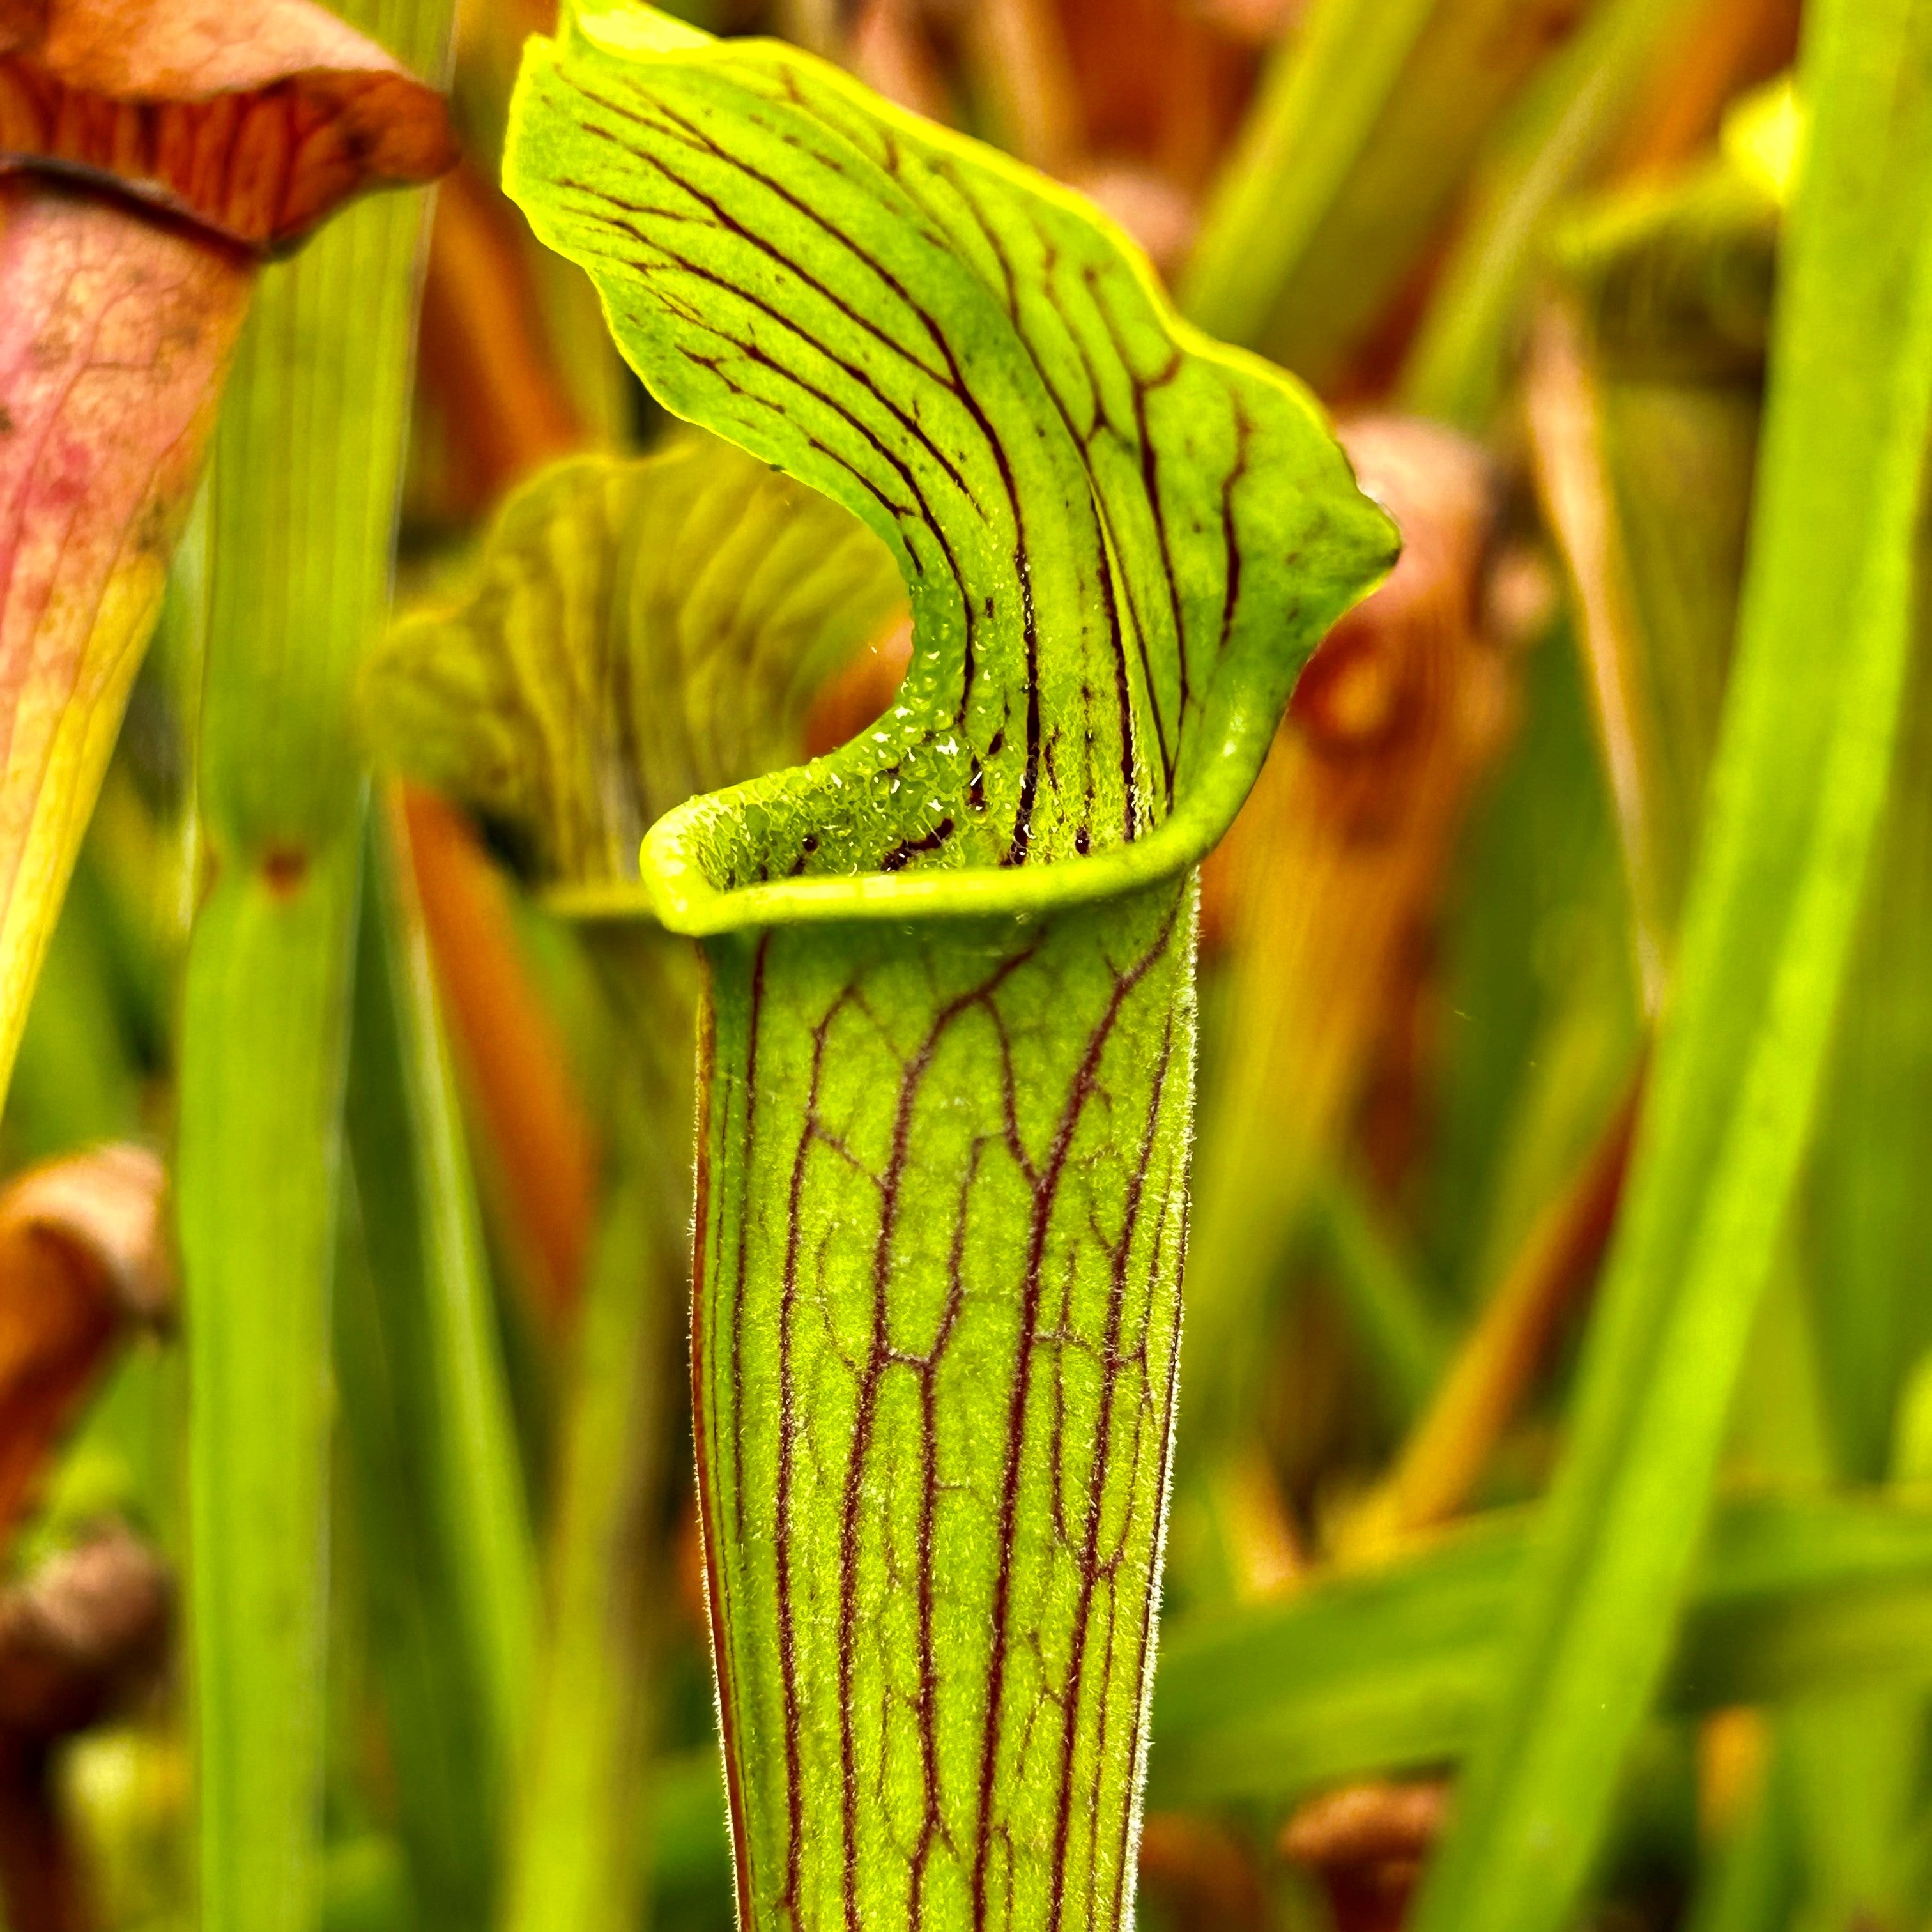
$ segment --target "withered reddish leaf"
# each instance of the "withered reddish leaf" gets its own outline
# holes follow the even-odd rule
[[[194,486],[227,359],[244,313],[253,275],[239,257],[92,196],[20,179],[0,188],[0,1088],[10,1066],[28,996],[164,589],[170,554]]]
[[[454,158],[442,100],[374,46],[309,0],[0,0],[0,1090],[3,1090],[34,978],[159,601],[251,284],[250,263],[231,243],[259,252],[294,242],[346,197],[368,188],[434,176]],[[125,200],[129,194],[184,219],[157,222]]]
[[[130,1320],[154,1321],[166,1310],[171,1292],[158,1214],[164,1180],[160,1162],[143,1150],[116,1146],[51,1164],[25,1174],[0,1195],[0,1534],[14,1526],[57,1439],[105,1363],[114,1340]]]
[[[247,248],[268,250],[296,242],[344,200],[370,188],[432,179],[452,164],[456,153],[442,99],[374,44],[310,0],[0,0],[0,167],[54,169],[102,182],[184,216]]]

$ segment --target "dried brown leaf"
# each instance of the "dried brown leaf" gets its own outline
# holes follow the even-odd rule
[[[0,1593],[0,1891],[8,1924],[22,1932],[86,1932],[98,1922],[75,1840],[64,1818],[51,1768],[58,1740],[130,1708],[149,1692],[166,1664],[172,1620],[172,1584],[160,1562],[119,1526],[111,1526],[45,1564],[26,1584]]]
[[[111,1147],[31,1170],[0,1194],[0,1536],[16,1524],[59,1438],[107,1361],[115,1342],[131,1322],[158,1322],[172,1306],[172,1288],[160,1220],[164,1173],[154,1156],[135,1147]],[[0,1702],[0,1726],[10,1721]]]
[[[152,1685],[165,1660],[173,1595],[170,1576],[160,1560],[123,1526],[112,1523],[50,1560],[24,1584],[0,1593],[0,1736],[45,1739],[72,1734],[136,1706]]]
[[[1422,1863],[1440,1832],[1446,1810],[1447,1786],[1439,1783],[1363,1784],[1328,1792],[1300,1807],[1281,1835],[1283,1856],[1317,1873],[1324,1884],[1337,1932],[1400,1932]]]

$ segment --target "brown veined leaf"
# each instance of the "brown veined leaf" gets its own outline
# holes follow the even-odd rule
[[[344,200],[368,189],[433,179],[454,163],[455,149],[442,97],[323,8],[304,0],[0,0],[0,166],[60,170],[112,186],[188,218],[248,250],[275,250],[298,242]]]
[[[350,194],[439,172],[454,154],[441,98],[310,0],[0,0],[0,1094],[4,1091],[28,1000],[161,597],[169,558],[194,490],[224,377],[251,290],[253,254],[292,243]]]
[[[0,1196],[0,1538],[16,1525],[58,1441],[107,1362],[116,1341],[131,1324],[155,1324],[170,1311],[172,1292],[160,1214],[164,1178],[160,1163],[144,1149],[117,1145],[49,1164],[19,1177]]]

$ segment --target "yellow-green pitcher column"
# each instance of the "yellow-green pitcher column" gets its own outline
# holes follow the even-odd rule
[[[697,1438],[742,1924],[746,1928],[986,1926],[1098,1932],[1129,1922],[1176,1376],[1194,1054],[1193,886],[1175,881],[1043,920],[773,928],[712,939],[693,1351]]]
[[[296,260],[265,273],[218,434],[212,496],[211,628],[203,700],[200,782],[210,878],[192,939],[185,996],[177,1186],[193,1375],[191,1618],[200,1810],[201,1924],[209,1932],[305,1931],[315,1919],[320,1818],[331,1273],[334,1249],[342,1102],[366,787],[348,729],[350,677],[386,604],[407,417],[417,288],[428,196],[413,193],[371,199],[346,212]],[[421,75],[442,70],[452,0],[351,0],[340,10]]]

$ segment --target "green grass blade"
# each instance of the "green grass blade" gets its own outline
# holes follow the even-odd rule
[[[484,1712],[464,1654],[436,1532],[411,1482],[407,1444],[419,1437],[409,1358],[392,1349],[398,1324],[367,1250],[352,1174],[344,1192],[332,1301],[334,1354],[351,1513],[362,1574],[356,1579],[388,1756],[395,1767],[394,1808],[410,1892],[425,1932],[448,1932],[488,1922],[496,1874],[494,1766]]]
[[[1406,1426],[1421,1412],[1449,1358],[1447,1337],[1436,1306],[1410,1258],[1400,1250],[1376,1218],[1360,1184],[1350,1174],[1332,1170],[1322,1174],[1310,1211],[1316,1242],[1333,1276],[1335,1292],[1392,1421]]]
[[[1436,0],[1328,0],[1313,9],[1297,38],[1275,55],[1239,142],[1216,190],[1178,292],[1183,309],[1210,332],[1234,340],[1257,340],[1325,214],[1346,190],[1406,65],[1439,8]]]
[[[1804,1144],[1890,761],[1910,635],[1913,539],[1932,381],[1932,10],[1905,0],[1855,6],[1828,0],[1811,14],[1804,68],[1815,118],[1787,243],[1753,548],[1738,653],[1712,787],[1704,846],[1689,896],[1679,978],[1664,1028],[1626,1208],[1587,1358],[1570,1444],[1525,1595],[1508,1689],[1467,1774],[1452,1828],[1420,1900],[1417,1932],[1541,1932],[1564,1922],[1589,1873],[1619,1766],[1664,1666],[1740,1364]]]
[[[188,1308],[191,1379],[190,1544],[203,1923],[212,1929],[304,1925],[314,1896],[320,1801],[330,1283],[351,942],[358,893],[358,843],[338,839],[308,863],[298,892],[282,892],[258,873],[232,873],[200,910],[191,949],[185,998],[176,1195]]]
[[[128,1025],[116,998],[109,937],[99,900],[103,888],[84,846],[47,948],[46,964],[27,1015],[4,1108],[10,1153],[29,1162],[135,1132],[139,1122],[139,1071]]]
[[[1813,1156],[1796,1237],[1810,1291],[1822,1388],[1838,1474],[1862,1481],[1906,1472],[1893,1468],[1893,1445],[1905,1379],[1932,1346],[1932,1298],[1924,1292],[1924,1258],[1932,1244],[1932,1206],[1924,1181],[1932,1168],[1932,1110],[1924,1104],[1932,1071],[1932,634],[1922,619],[1893,798],[1866,896],[1853,990],[1840,1013],[1829,1086],[1820,1114],[1834,1124]]]
[[[1276,53],[1210,197],[1201,235],[1179,286],[1182,310],[1213,333],[1256,347],[1324,388],[1340,378],[1424,260],[1493,122],[1543,56],[1562,12],[1543,0],[1318,0]]]
[[[1532,1554],[1534,1519],[1515,1514],[1475,1526],[1411,1556],[1324,1580],[1275,1603],[1180,1621],[1166,1630],[1154,1705],[1149,1802],[1164,1808],[1197,1808],[1253,1800],[1280,1804],[1326,1786],[1425,1767],[1460,1756],[1478,1737],[1503,1690],[1510,1661],[1508,1609]],[[1863,1502],[1760,1498],[1723,1506],[1696,1570],[1665,1686],[1665,1708],[1678,1714],[1932,1682],[1932,1516],[1922,1507]]]
[[[330,226],[297,260],[264,273],[218,433],[211,497],[211,603],[199,772],[206,836],[215,877],[191,940],[184,1011],[176,1195],[192,1352],[190,1606],[200,1816],[200,1921],[208,1932],[265,1932],[309,1926],[317,1900],[329,1306],[365,788],[347,725],[347,680],[386,602],[409,391],[422,196],[412,194],[361,203]],[[449,0],[368,0],[355,20],[421,71],[437,71],[450,19]]]
[[[1765,1768],[1762,1789],[1751,1798],[1726,1840],[1701,1864],[1698,1885],[1686,1910],[1686,1932],[1787,1932],[1797,1904],[1800,1879],[1783,1766],[1775,1752]]]
[[[514,1764],[528,1711],[538,1610],[528,1515],[476,1202],[449,1061],[436,1008],[426,935],[396,839],[374,842],[382,864],[365,894],[365,914],[380,922],[363,946],[367,999],[358,988],[358,1021],[393,1026],[394,1084],[380,1096],[374,1119],[352,1114],[350,1125],[365,1228],[373,1225],[379,1166],[386,1163],[393,1180],[398,1150],[406,1146],[423,1323],[421,1376],[434,1416],[416,1453],[430,1479],[443,1534],[448,1538],[462,1618],[493,1756],[500,1772]]]
[[[502,1922],[510,1932],[608,1932],[639,1923],[638,1822],[655,1712],[653,1668],[662,1648],[664,1478],[674,1414],[681,1414],[682,1310],[689,1206],[680,1154],[690,1098],[674,1078],[631,1117],[616,1156],[619,1172],[592,1260],[572,1371],[556,1499],[549,1628]],[[694,989],[674,980],[662,987],[664,1019],[689,1018]],[[644,934],[640,943],[661,954],[668,950],[662,935]]]
[[[508,1397],[468,1168],[436,1014],[421,921],[388,840],[377,838],[366,872],[346,1116],[364,1262],[338,1289],[336,1378],[357,1486],[355,1508],[366,1549],[401,1810],[421,1907],[440,1926],[474,1927],[488,1918],[494,1895],[497,1831],[510,1812],[510,1788],[531,1693],[537,1612],[535,1568]]]
[[[1406,407],[1479,434],[1488,426],[1503,391],[1513,332],[1521,325],[1523,298],[1537,268],[1547,215],[1562,196],[1584,178],[1620,128],[1661,48],[1694,12],[1690,0],[1606,0],[1532,86],[1479,182],[1474,207],[1442,273],[1402,378],[1401,397]]]

